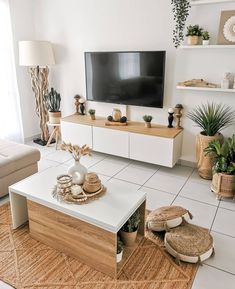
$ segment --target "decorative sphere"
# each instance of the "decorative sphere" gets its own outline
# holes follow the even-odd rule
[[[122,118],[121,116],[120,122],[122,123],[126,123],[127,121],[127,119],[124,115]]]
[[[113,121],[113,117],[111,115],[107,117],[108,122],[109,121]]]

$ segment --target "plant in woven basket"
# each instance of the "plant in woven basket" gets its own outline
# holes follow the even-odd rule
[[[59,93],[53,88],[51,88],[51,91],[47,94],[44,97],[47,107],[49,111],[49,122],[53,124],[58,124],[60,123],[61,115],[60,107],[61,101],[61,97]]]
[[[180,46],[181,43],[184,39],[184,30],[186,21],[189,14],[189,11],[191,7],[190,5],[190,1],[188,0],[171,0],[171,3],[173,7],[172,12],[173,10],[174,19],[175,23],[175,27],[173,31],[173,42],[176,48]]]
[[[212,179],[212,167],[214,163],[214,159],[212,155],[204,156],[204,149],[208,146],[210,142],[214,140],[218,140],[219,142],[223,142],[223,137],[220,131],[225,128],[233,124],[235,120],[235,111],[230,107],[226,105],[211,103],[207,103],[197,107],[187,114],[187,117],[193,121],[201,130],[200,134],[196,137],[196,151],[198,171],[199,175],[203,178],[208,179]]]
[[[211,141],[208,146],[204,151],[206,155],[211,154],[215,155],[215,163],[213,168],[215,173],[224,173],[232,175],[235,175],[235,134],[230,138],[229,138],[222,144],[217,140]]]
[[[202,35],[203,28],[200,28],[199,25],[195,25],[193,26],[191,25],[187,27],[187,31],[186,35],[187,37],[188,45],[197,45],[199,41],[199,37],[203,36]]]
[[[140,213],[138,210],[133,213],[133,214],[127,221],[123,226],[120,231],[121,237],[123,241],[126,246],[130,246],[134,245],[137,235],[137,233],[140,221]]]

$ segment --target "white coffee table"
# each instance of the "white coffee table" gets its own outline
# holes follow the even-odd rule
[[[99,199],[85,205],[68,204],[60,202],[53,198],[51,193],[53,188],[56,183],[56,177],[61,174],[66,173],[66,168],[62,166],[58,167],[47,169],[11,186],[9,189],[13,223],[13,228],[15,229],[24,223],[29,220],[30,233],[32,237],[56,249],[74,257],[94,268],[99,270],[113,277],[117,276],[121,269],[130,257],[136,247],[144,236],[145,216],[146,195],[142,192],[129,189],[128,187],[116,185],[106,182],[105,183],[107,190],[106,194]],[[123,225],[128,219],[138,208],[141,215],[141,220],[138,232],[138,237],[135,246],[124,248],[123,262],[116,264],[117,233]]]

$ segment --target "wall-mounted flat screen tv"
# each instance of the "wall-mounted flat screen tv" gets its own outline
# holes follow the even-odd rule
[[[164,86],[165,62],[166,55],[166,51],[142,51],[140,52],[85,52],[86,90],[87,100],[92,101],[131,105],[139,106],[163,108]]]

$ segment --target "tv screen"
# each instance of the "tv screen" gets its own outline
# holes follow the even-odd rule
[[[164,84],[165,56],[166,52],[164,51],[144,51],[142,52],[85,52],[86,85],[87,100],[92,101],[113,103],[129,105],[152,107],[163,108]]]

